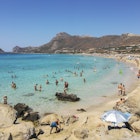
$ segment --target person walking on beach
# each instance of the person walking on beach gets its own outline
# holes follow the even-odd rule
[[[54,127],[56,128],[56,132],[54,133],[60,132],[61,128],[60,122],[58,118],[57,120],[51,123],[50,126],[51,127],[50,134],[51,134]],[[58,128],[58,126],[59,126],[59,127]]]

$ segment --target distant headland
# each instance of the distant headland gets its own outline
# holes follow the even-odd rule
[[[51,41],[47,43],[39,46],[38,47],[34,47],[30,46],[26,47],[15,46],[12,51],[12,53],[74,53],[72,54],[77,53],[140,53],[140,35],[129,33],[124,34],[120,35],[107,35],[100,37],[82,36],[75,35],[71,35],[67,33],[63,32],[56,34],[56,36],[50,40]],[[0,49],[0,53],[6,53],[1,49]]]

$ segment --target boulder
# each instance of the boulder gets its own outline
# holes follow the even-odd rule
[[[81,99],[78,97],[76,96],[78,95],[72,94],[60,93],[56,92],[55,96],[56,96],[58,100],[67,101],[76,102],[74,101],[79,101]]]
[[[17,118],[17,112],[14,108],[7,104],[0,104],[0,128],[11,126],[14,122],[15,124],[15,122]]]
[[[7,137],[12,139],[6,139],[9,140],[29,140],[31,138],[35,138],[36,136],[35,130],[34,126],[32,122],[24,122],[19,124],[18,124],[10,126],[10,127],[5,128],[1,128],[0,130],[0,134],[4,134],[2,135],[4,136],[0,135],[1,136],[1,140],[7,140],[3,138]]]
[[[0,140],[12,140],[12,136],[11,133],[0,132]]]
[[[22,118],[22,120],[33,121],[31,122],[37,121],[40,117],[38,113],[39,112],[26,112]]]
[[[139,132],[140,134],[140,121],[137,121],[133,123],[132,126],[132,128],[136,131],[134,132]]]
[[[129,111],[134,114],[137,113],[135,114],[139,114],[140,110],[140,93],[136,93],[138,94],[134,94],[133,96],[128,97],[128,99],[126,101],[125,105],[129,107],[127,108],[131,108],[130,109]]]
[[[29,106],[25,104],[21,103],[19,103],[15,105],[14,108],[17,112],[17,116],[18,118],[24,116],[24,113],[30,111],[31,111],[31,107],[30,109]]]
[[[61,121],[59,122],[63,122],[64,121],[62,117],[56,114],[50,114],[48,115],[47,115],[41,118],[40,123],[42,125],[48,125],[52,122],[57,120],[58,119]]]
[[[33,112],[33,111],[28,105],[21,103],[19,103],[14,106],[14,107],[17,112],[17,117],[20,118],[21,116],[22,120],[31,121],[33,122],[38,120],[40,117],[38,113],[39,112]]]
[[[84,139],[88,138],[89,132],[89,130],[87,129],[79,129],[74,131],[74,136],[79,139]]]

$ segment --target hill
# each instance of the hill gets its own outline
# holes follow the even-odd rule
[[[36,47],[28,47],[22,48],[18,46],[14,47],[13,50],[14,53],[94,53],[92,52],[102,53],[106,52],[108,53],[112,51],[114,52],[121,53],[140,53],[140,36],[138,35],[132,34],[126,33],[128,34],[116,35],[108,35],[100,37],[79,36],[75,35],[73,36],[68,34],[64,32],[60,32],[62,33],[58,33],[50,42],[40,46]]]
[[[0,47],[0,54],[3,53],[5,53]]]

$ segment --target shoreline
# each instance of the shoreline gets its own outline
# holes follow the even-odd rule
[[[130,112],[133,116],[133,112],[136,116],[136,111],[140,110],[139,101],[140,103],[140,79],[137,79],[131,86],[127,92],[127,96],[118,96],[118,94],[110,95],[101,97],[104,99],[101,103],[95,105],[91,105],[91,106],[85,109],[86,111],[79,111],[75,110],[66,114],[52,112],[47,114],[43,116],[38,120],[37,124],[33,124],[35,123],[25,121],[20,118],[19,117],[16,124],[11,124],[10,129],[8,128],[10,127],[2,128],[1,127],[0,132],[6,135],[8,133],[12,134],[12,138],[20,137],[21,140],[25,140],[25,135],[29,136],[32,133],[29,131],[28,133],[28,130],[34,130],[36,134],[40,134],[37,132],[44,132],[36,137],[38,138],[36,139],[45,140],[78,140],[82,139],[93,140],[93,139],[98,140],[111,140],[118,139],[118,140],[122,139],[126,140],[133,139],[133,140],[140,139],[140,127],[139,129],[140,121],[140,114],[136,117],[135,115],[131,122],[132,126],[133,124],[133,130],[135,131],[130,131],[127,127],[123,127],[121,123],[117,125],[121,128],[117,129],[109,129],[110,124],[101,120],[101,116],[105,112],[111,110],[113,110],[113,108],[116,104],[117,101],[122,97],[126,98],[127,104],[122,106],[126,107],[128,104],[128,109],[130,109]],[[55,129],[50,135],[50,126],[51,122],[57,119],[58,118],[60,119],[62,131],[58,133],[54,133]],[[109,56],[109,58],[111,57],[112,58],[123,62],[130,63],[134,64],[139,70],[140,66],[135,63],[135,59],[129,60],[128,57],[129,55],[124,55],[122,60],[122,56],[118,55],[119,56]],[[1,120],[5,119],[6,123],[9,118],[5,118],[1,115]],[[8,105],[0,105],[5,109],[3,109],[4,111],[7,106],[8,108]],[[140,58],[138,58],[139,63],[140,62]],[[6,110],[4,114],[7,114]],[[22,133],[21,131],[21,127],[23,131]],[[107,57],[107,55],[104,56]]]
[[[107,106],[107,108],[105,107],[105,111],[108,108],[109,109],[111,109],[112,108],[113,110],[113,107],[118,100],[122,97],[126,98],[126,99],[130,96],[133,91],[137,89],[140,84],[140,81],[135,81],[131,86],[131,88],[130,86],[128,91],[127,89],[127,95],[125,96],[119,96],[116,94],[109,95],[105,96],[107,95],[103,96],[105,97],[101,96],[101,98],[105,98],[99,103],[92,105],[88,106],[90,107],[84,108],[84,107],[82,108],[88,111],[86,112],[94,112],[94,109],[98,109],[96,108],[103,110],[104,110],[104,105],[105,105],[109,104],[110,106],[109,108]],[[93,56],[97,56],[107,58],[111,58],[116,60],[120,62],[127,63],[125,64],[130,64],[137,67],[139,70],[140,66],[136,66],[136,64],[134,60],[128,60],[128,57],[131,56],[130,54],[125,54],[122,58],[122,55],[120,54],[113,55],[103,54],[83,54],[81,55],[90,56],[88,55]],[[73,110],[70,115],[74,115],[74,114],[78,115],[82,113],[80,112],[79,112],[75,110],[75,111]],[[57,112],[57,114],[62,115],[66,114],[65,112],[62,114]],[[133,56],[140,56],[140,55],[132,55]],[[117,93],[117,91],[115,92]],[[54,113],[56,113],[55,111]]]

